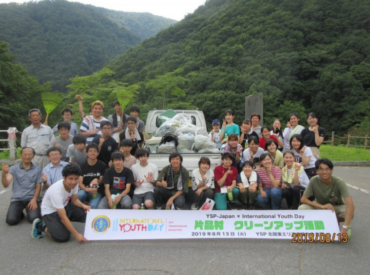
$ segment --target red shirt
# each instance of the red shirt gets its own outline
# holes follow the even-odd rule
[[[265,150],[265,145],[267,141],[264,137],[261,137],[259,140],[259,147],[260,147]],[[270,138],[268,139],[272,139],[275,140],[277,144],[279,144],[278,140],[274,137],[276,136],[270,135]]]
[[[221,179],[228,170],[221,165],[215,167],[214,173],[215,185],[215,193],[219,193],[221,191],[220,188],[219,184],[216,182],[219,181]],[[236,168],[233,166],[231,166],[231,169],[232,173],[228,175],[225,181],[223,186],[231,186],[233,181],[235,180],[236,182],[237,178],[238,172]]]

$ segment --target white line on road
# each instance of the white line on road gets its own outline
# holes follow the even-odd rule
[[[360,190],[362,192],[368,194],[370,194],[370,191],[369,191],[365,189],[360,188],[356,186],[349,184],[346,185],[356,190]]]
[[[2,194],[8,191],[10,191],[6,189],[1,191],[0,190],[0,194]]]

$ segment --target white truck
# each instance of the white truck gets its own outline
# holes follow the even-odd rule
[[[183,159],[183,166],[191,173],[194,169],[198,168],[198,164],[200,157],[208,157],[211,162],[211,168],[212,170],[217,166],[221,164],[221,153],[205,153],[201,154],[193,152],[195,153],[182,153]],[[159,153],[156,152],[162,138],[154,136],[146,141],[146,148],[150,149],[150,154],[149,161],[157,165],[159,171],[161,171],[165,166],[169,165],[169,154]],[[148,135],[155,133],[158,129],[160,125],[160,115],[166,110],[151,110],[148,114],[146,122],[145,130]],[[198,110],[174,110],[177,114],[182,113],[186,114],[190,116],[193,124],[198,128],[203,127],[206,131],[207,129],[205,118],[203,112]]]

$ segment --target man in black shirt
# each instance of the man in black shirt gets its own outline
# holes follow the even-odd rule
[[[131,170],[123,167],[124,156],[123,153],[118,151],[112,154],[112,160],[113,166],[106,170],[103,178],[103,182],[105,187],[105,193],[106,197],[101,200],[98,206],[98,209],[114,209],[117,205],[124,209],[131,209],[133,204],[130,196],[129,195],[130,189],[134,182],[134,178],[133,174]]]
[[[86,162],[81,165],[82,175],[80,177],[79,184],[78,199],[82,202],[89,201],[92,209],[96,209],[101,199],[104,195],[104,185],[102,184],[103,176],[107,167],[105,163],[97,159],[99,152],[99,147],[95,143],[89,144],[86,149],[86,154],[88,158]]]
[[[111,154],[115,151],[118,150],[118,145],[114,138],[111,137],[112,133],[112,124],[108,121],[102,121],[100,125],[102,134],[100,136],[98,135],[93,139],[92,143],[98,144],[100,152],[98,156],[98,159],[102,161],[107,165],[108,165],[111,158]]]

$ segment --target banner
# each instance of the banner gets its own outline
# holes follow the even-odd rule
[[[89,240],[118,240],[173,239],[195,239],[200,238],[205,239],[232,238],[288,239],[294,242],[333,242],[338,240],[339,229],[335,213],[328,210],[311,210],[303,211],[277,210],[255,211],[196,211],[136,210],[95,210],[88,211],[85,227],[85,237]]]

